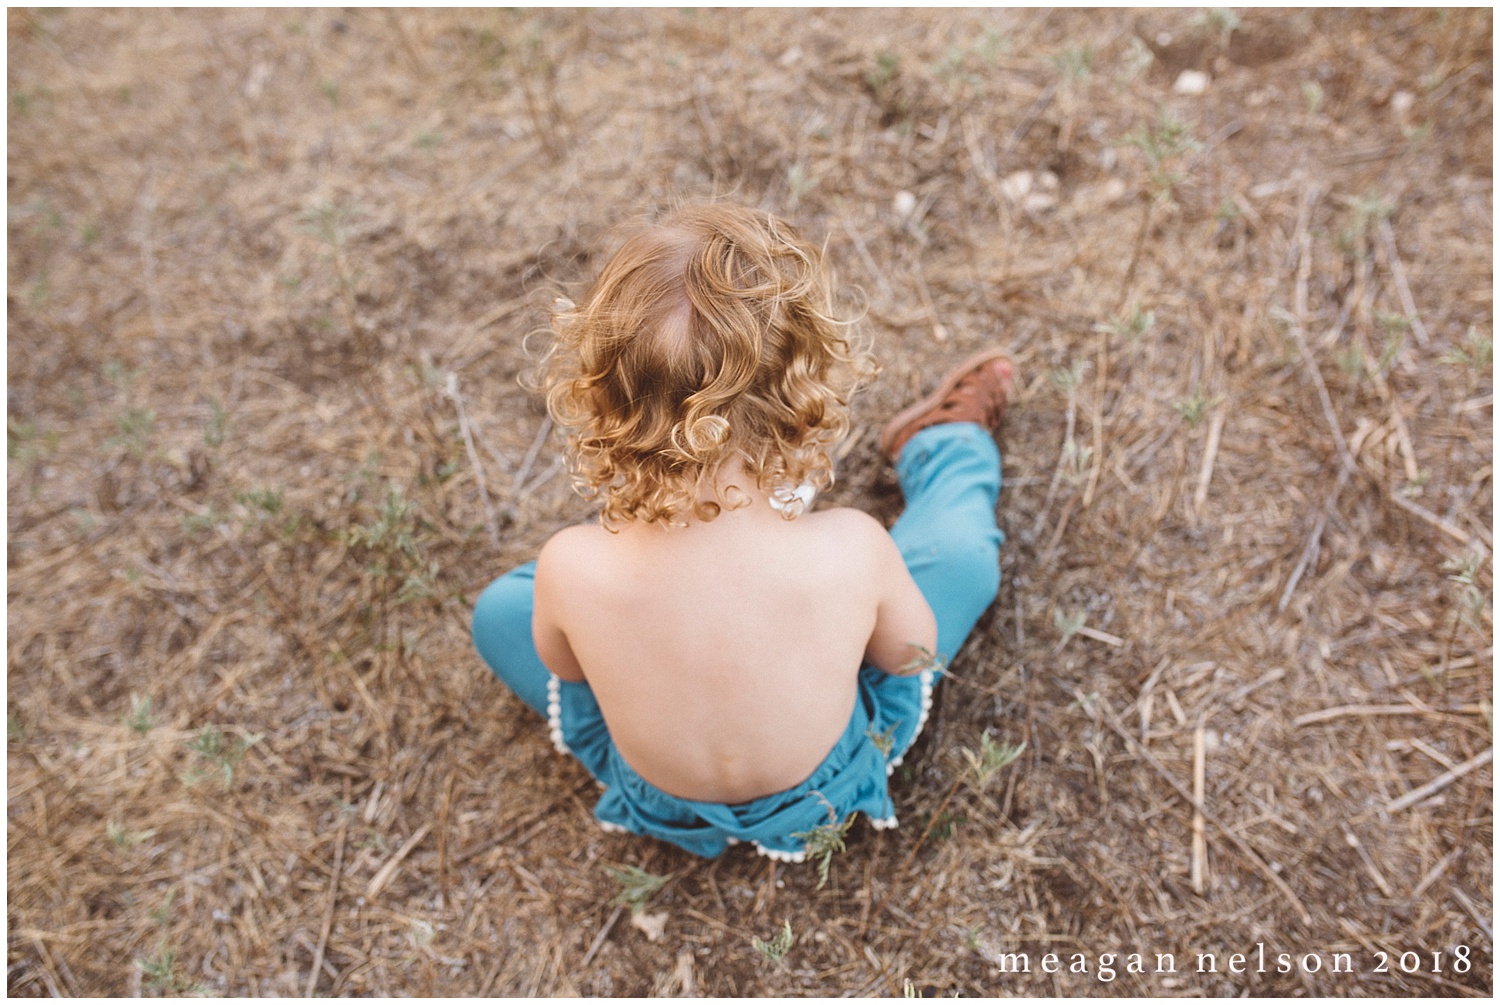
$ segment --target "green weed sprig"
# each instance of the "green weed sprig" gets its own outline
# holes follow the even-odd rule
[[[638,914],[644,910],[651,897],[669,882],[673,875],[656,875],[631,864],[620,868],[604,865],[604,869],[621,887],[621,891],[614,899],[613,904],[630,907],[633,914]]]
[[[845,838],[856,816],[851,812],[841,822],[836,810],[821,793],[814,792],[827,809],[829,820],[806,831],[794,832],[790,835],[803,840],[808,857],[818,859],[819,889],[823,888],[827,881],[833,855],[843,853],[846,849]]]
[[[752,946],[762,957],[771,962],[779,965],[795,943],[795,938],[788,918],[784,920],[783,926],[780,932],[769,941],[763,940],[758,937],[752,937]]]

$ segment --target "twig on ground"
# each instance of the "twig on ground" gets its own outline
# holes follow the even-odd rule
[[[160,341],[166,337],[162,318],[161,303],[156,268],[155,249],[151,231],[152,219],[157,203],[155,192],[155,175],[149,177],[142,189],[138,203],[139,220],[137,238],[140,247],[149,313],[155,337]]]
[[[1377,866],[1359,838],[1346,823],[1343,827],[1346,843],[1355,850],[1367,872],[1385,897],[1392,898],[1394,894],[1388,882]]]
[[[1382,705],[1364,706],[1346,705],[1321,710],[1300,716],[1293,720],[1292,726],[1300,727],[1345,717],[1389,716],[1398,715],[1477,715],[1482,713],[1483,707],[1476,704],[1445,708],[1427,708],[1414,705]]]
[[[367,899],[372,899],[390,882],[401,862],[416,848],[432,829],[433,823],[429,821],[421,826],[418,830],[381,868],[370,881],[366,889],[365,895]]]
[[[1215,826],[1272,884],[1294,908],[1303,924],[1311,924],[1312,917],[1295,892],[1240,836],[1203,807],[1201,801],[1194,799],[1191,792],[1168,771],[1153,754],[1119,724],[1102,696],[1097,703],[1104,720],[1115,733],[1185,800],[1203,815],[1204,819]]]
[[[1399,507],[1430,524],[1461,543],[1467,544],[1472,543],[1472,536],[1451,522],[1404,496],[1398,491],[1393,489],[1389,494],[1389,499]]]
[[[1405,809],[1427,798],[1476,769],[1490,763],[1493,756],[1493,746],[1480,754],[1444,773],[1431,781],[1392,801],[1386,807],[1386,813],[1395,813]]]
[[[1201,468],[1193,500],[1195,514],[1201,512],[1206,502],[1209,486],[1213,475],[1222,432],[1225,421],[1224,411],[1217,411],[1211,420]]]
[[[1486,937],[1492,941],[1493,937],[1491,925],[1483,916],[1468,896],[1456,887],[1451,887],[1449,893],[1470,916]]]
[[[322,968],[324,956],[331,931],[338,897],[339,886],[341,881],[349,818],[348,814],[341,812],[338,834],[336,840],[335,860],[319,938],[304,996],[309,998],[313,997]]]
[[[1204,726],[1200,723],[1194,730],[1193,745],[1193,792],[1195,803],[1192,818],[1192,853],[1190,869],[1191,884],[1195,894],[1201,896],[1205,893],[1207,844],[1202,806],[1205,798],[1206,766],[1206,742]]]
[[[486,523],[493,545],[498,549],[501,544],[497,518],[487,490],[485,477],[474,443],[463,405],[456,372],[450,371],[447,376],[446,392],[456,409],[460,425],[460,429],[470,463],[474,471],[486,519]]]
[[[875,262],[862,236],[853,226],[847,217],[841,217],[841,222],[846,232],[849,236],[859,257],[878,286],[883,297],[889,303],[895,300],[894,292],[883,272]]]
[[[1417,310],[1396,245],[1393,232],[1388,220],[1383,218],[1379,221],[1378,230],[1399,295],[1414,335],[1421,346],[1426,347],[1430,344],[1430,337]]]
[[[580,970],[587,968],[603,944],[615,924],[626,909],[624,903],[616,906],[614,910],[599,931],[590,947],[578,966]]]
[[[1321,537],[1332,514],[1336,511],[1338,499],[1350,476],[1350,468],[1341,467],[1333,487],[1326,500],[1297,565],[1290,576],[1278,602],[1277,610],[1280,612],[1286,609],[1296,588],[1306,571],[1316,560],[1320,547]]]
[[[517,472],[514,480],[508,507],[513,508],[516,501],[522,497],[522,491],[525,486],[526,479],[535,463],[542,447],[552,429],[553,422],[549,414],[543,421]]]

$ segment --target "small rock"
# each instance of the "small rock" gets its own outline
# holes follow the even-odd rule
[[[893,200],[893,210],[898,217],[904,219],[910,217],[916,208],[917,200],[913,193],[903,190],[897,193]]]
[[[669,916],[665,911],[654,913],[641,911],[631,913],[631,924],[646,935],[648,941],[654,942],[660,939],[664,933],[664,928]]]
[[[789,67],[796,64],[802,57],[803,53],[799,47],[793,46],[784,52],[779,59],[779,63],[784,67]]]
[[[1194,96],[1204,94],[1208,88],[1210,81],[1209,75],[1203,71],[1193,70],[1183,70],[1172,87],[1175,93]]]
[[[1001,193],[1012,203],[1019,202],[1032,191],[1034,177],[1031,171],[1017,171],[1005,177],[1000,184]]]
[[[1391,97],[1390,102],[1393,111],[1399,116],[1404,116],[1410,111],[1416,100],[1412,93],[1404,90],[1399,90]]]

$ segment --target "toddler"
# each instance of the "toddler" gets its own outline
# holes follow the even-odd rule
[[[558,424],[570,430],[570,450],[580,486],[603,501],[600,524],[568,527],[548,540],[537,559],[492,583],[476,602],[474,644],[494,673],[549,723],[553,744],[577,757],[605,789],[594,812],[602,826],[660,838],[705,857],[743,840],[775,859],[802,861],[811,829],[858,811],[879,828],[896,825],[886,781],[925,724],[937,678],[998,590],[1000,456],[989,431],[999,425],[1012,379],[1012,363],[998,349],[981,353],[954,370],[931,397],[897,415],[881,432],[880,449],[895,464],[908,507],[890,532],[860,510],[809,508],[814,492],[833,481],[831,450],[848,432],[848,398],[873,366],[833,313],[832,294],[820,250],[769,214],[720,204],[684,209],[625,241],[578,306],[564,303],[552,321],[558,339],[546,366],[547,405]]]

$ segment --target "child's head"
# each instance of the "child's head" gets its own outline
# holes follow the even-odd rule
[[[706,521],[740,500],[716,500],[715,477],[725,463],[737,457],[763,492],[808,481],[825,488],[833,479],[829,450],[848,430],[848,396],[873,369],[868,356],[851,345],[847,324],[833,317],[831,288],[820,251],[771,215],[728,204],[685,208],[631,237],[611,258],[580,304],[564,306],[552,319],[559,341],[548,363],[547,402],[555,421],[570,429],[579,482],[589,491],[604,494],[604,525],[634,520],[672,524],[689,512]]]

